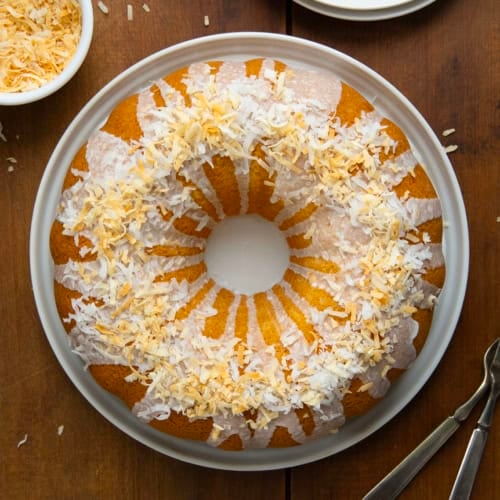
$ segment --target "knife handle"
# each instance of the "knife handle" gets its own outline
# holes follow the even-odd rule
[[[406,486],[429,460],[454,433],[458,428],[461,423],[451,416],[446,419],[426,438],[394,469],[363,497],[363,500],[392,500],[396,498]]]
[[[493,385],[490,390],[490,395],[470,439],[450,495],[450,500],[465,500],[469,499],[473,486],[475,478],[482,456],[484,448],[492,421],[494,409],[498,395],[498,389]]]
[[[488,435],[488,429],[478,426],[474,430],[470,439],[458,473],[450,495],[450,500],[465,500],[469,499],[473,486],[475,478],[482,456],[484,448]]]

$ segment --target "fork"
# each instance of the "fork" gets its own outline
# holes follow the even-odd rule
[[[483,358],[483,380],[473,395],[463,404],[456,409],[453,415],[447,418],[411,453],[394,469],[364,496],[362,500],[394,500],[422,468],[455,432],[467,418],[475,406],[486,393],[491,383],[490,365],[492,364],[494,355],[500,345],[500,338],[497,338],[488,348]]]
[[[469,498],[472,490],[475,478],[492,422],[496,401],[500,393],[500,343],[497,347],[493,361],[490,366],[491,384],[489,396],[487,402],[472,434],[470,439],[458,473],[450,495],[450,500],[465,500]]]

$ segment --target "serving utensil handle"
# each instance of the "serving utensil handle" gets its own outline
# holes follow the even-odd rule
[[[452,416],[446,419],[426,438],[394,469],[386,476],[371,490],[363,497],[363,500],[391,500],[395,499],[420,470],[441,447],[455,432],[461,423]]]
[[[493,385],[490,392],[490,395],[470,439],[450,495],[450,500],[465,500],[469,499],[482,456],[484,448],[492,421],[494,409],[498,395],[498,387]]]
[[[463,459],[450,495],[450,500],[465,500],[469,499],[473,486],[475,478],[482,456],[488,434],[488,430],[480,427],[476,427],[473,432],[470,439]]]

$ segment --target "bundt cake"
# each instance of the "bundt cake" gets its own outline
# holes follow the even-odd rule
[[[423,167],[417,161],[403,132],[391,121],[381,116],[363,96],[331,74],[290,67],[275,60],[256,60],[195,63],[172,73],[120,103],[77,153],[68,169],[50,239],[55,269],[54,291],[57,308],[71,345],[100,385],[123,400],[137,417],[157,429],[179,437],[200,440],[225,450],[296,445],[336,430],[349,417],[365,412],[387,392],[391,381],[412,363],[430,328],[433,308],[444,280],[440,202]],[[284,234],[290,253],[288,266],[281,278],[267,289],[250,294],[222,286],[208,271],[203,252],[213,230],[222,219],[250,214],[270,222]]]

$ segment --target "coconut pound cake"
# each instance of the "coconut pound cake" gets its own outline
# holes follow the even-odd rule
[[[413,361],[429,330],[433,308],[444,280],[441,205],[424,168],[418,163],[403,132],[353,89],[331,74],[289,67],[279,61],[258,59],[241,62],[198,62],[164,77],[116,106],[101,129],[93,133],[76,155],[66,175],[50,241],[55,267],[54,293],[58,311],[72,347],[100,385],[123,400],[138,418],[159,430],[183,438],[199,440],[226,450],[297,445],[335,430],[350,417],[365,412],[387,392],[392,380]],[[208,273],[203,253],[212,231],[222,219],[251,213],[273,223],[285,236],[290,251],[289,264],[281,279],[268,289],[250,295],[223,286]]]

